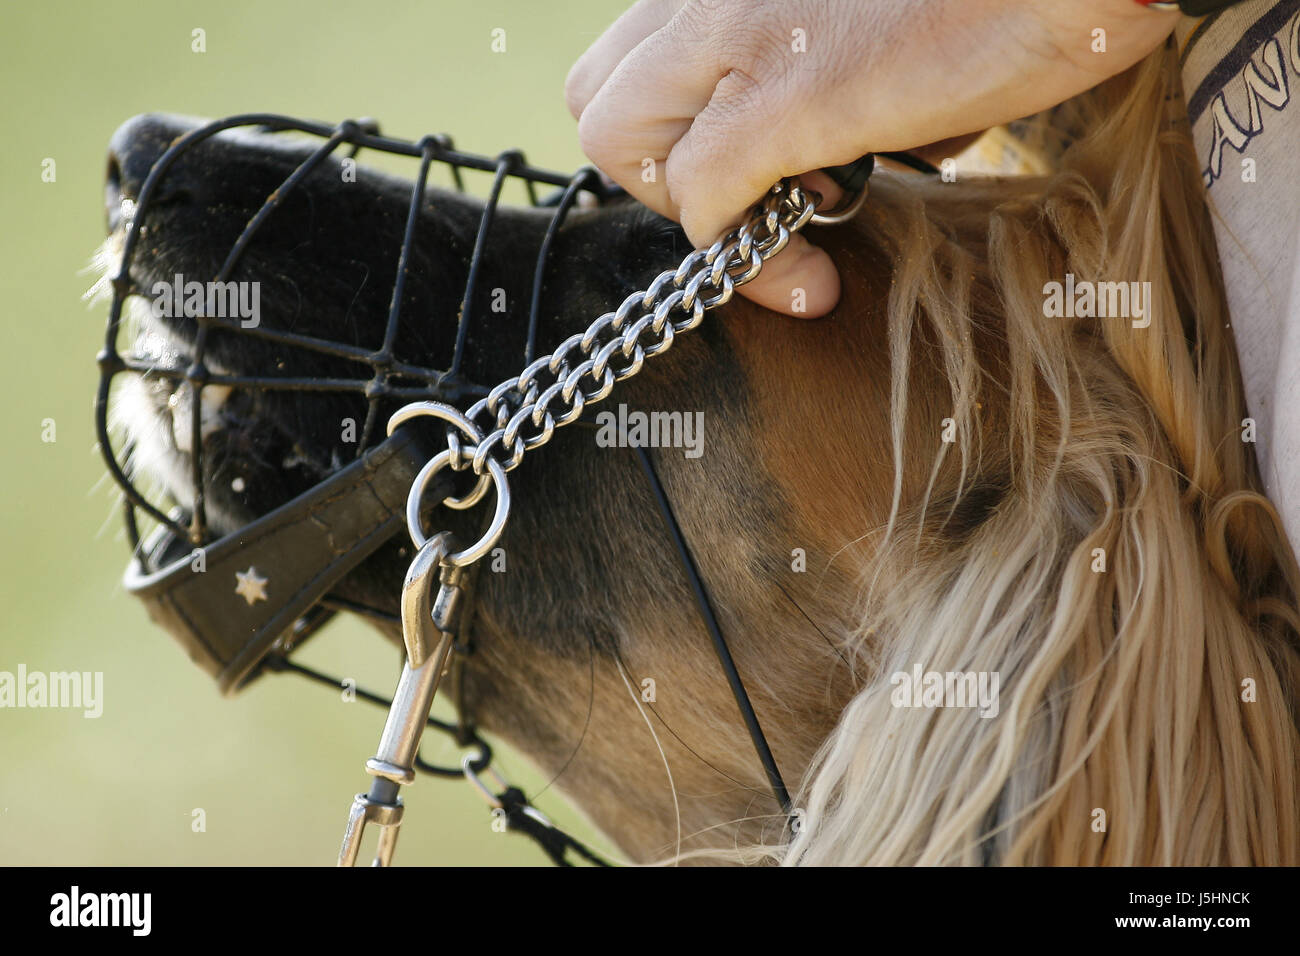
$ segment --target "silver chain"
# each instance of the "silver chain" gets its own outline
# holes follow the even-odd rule
[[[629,295],[615,310],[599,316],[587,329],[564,340],[554,352],[529,364],[521,373],[500,383],[464,413],[438,402],[413,402],[390,418],[389,433],[405,421],[427,414],[447,422],[447,449],[435,456],[416,478],[407,505],[408,527],[418,547],[427,540],[419,525],[420,499],[431,476],[448,465],[455,471],[471,470],[480,478],[472,491],[461,498],[448,497],[441,503],[456,510],[472,507],[495,485],[498,492],[498,512],[489,533],[473,547],[448,556],[448,562],[462,566],[482,556],[499,535],[509,508],[505,474],[518,466],[528,451],[549,443],[556,429],[576,421],[587,407],[606,398],[617,383],[638,374],[647,359],[668,350],[678,334],[699,326],[706,311],[728,303],[736,288],[756,278],[767,260],[783,251],[793,234],[817,218],[814,198],[795,181],[786,179],[774,185],[740,225],[731,229],[709,247],[689,253],[675,270],[661,272],[646,289]]]
[[[535,360],[517,376],[503,381],[469,409],[466,416],[483,436],[473,448],[462,447],[456,429],[447,429],[453,470],[469,464],[476,475],[483,475],[490,455],[508,472],[519,466],[526,452],[549,443],[555,430],[578,419],[586,407],[607,397],[616,383],[638,374],[646,360],[669,349],[677,334],[698,327],[706,311],[728,303],[737,287],[755,279],[768,259],[780,252],[816,211],[810,196],[795,183],[785,180],[774,186],[741,225],[730,230],[709,247],[688,254],[676,270],[662,271],[645,290],[630,294],[615,310],[601,315],[583,332],[569,337],[551,354]]]

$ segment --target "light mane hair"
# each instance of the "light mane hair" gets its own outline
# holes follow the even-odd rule
[[[894,507],[862,570],[859,627],[842,648],[863,680],[796,790],[799,827],[788,842],[751,847],[739,856],[795,864],[1291,864],[1299,863],[1297,570],[1277,513],[1260,489],[1219,270],[1211,219],[1189,136],[1174,52],[1170,46],[1052,115],[1057,126],[1083,130],[1046,177],[953,184],[880,174],[858,229],[895,264],[887,307]],[[890,676],[919,664],[927,671],[996,672],[1000,677],[1000,714],[985,720],[972,708],[894,707]],[[1136,328],[1128,318],[1047,318],[1044,286],[1068,274],[1081,281],[1150,281],[1150,327]],[[918,446],[915,410],[924,351],[945,382],[954,441],[922,444],[924,494],[907,491]],[[954,536],[952,518],[973,493],[992,497],[989,513],[965,535]]]

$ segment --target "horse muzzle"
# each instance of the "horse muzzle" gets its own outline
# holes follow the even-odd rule
[[[385,439],[377,433],[383,411],[413,399],[462,405],[488,391],[467,379],[463,367],[483,253],[503,189],[510,180],[523,181],[530,199],[553,210],[540,254],[524,358],[533,358],[542,272],[553,235],[582,195],[602,200],[615,193],[589,167],[570,177],[531,167],[517,150],[490,157],[457,151],[446,134],[411,142],[382,136],[372,121],[346,122],[334,127],[272,115],[246,115],[210,123],[158,116],[139,116],[120,127],[111,142],[105,192],[108,228],[121,234],[95,410],[98,439],[109,472],[122,490],[131,558],[124,585],[226,693],[236,691],[303,642],[339,609],[329,593],[357,566],[401,533],[406,492],[433,450],[428,429],[416,423]],[[328,176],[346,184],[361,149],[413,160],[405,227],[394,239],[393,286],[383,296],[389,310],[381,338],[367,343],[311,335],[258,321],[243,306],[256,301],[259,283],[276,278],[258,272],[257,241],[273,228],[302,184]],[[358,406],[352,462],[319,463],[267,511],[213,521],[213,394],[229,402],[265,403],[305,394]],[[425,355],[400,355],[396,347],[404,324],[403,295],[430,177],[431,167],[442,166],[459,191],[468,172],[492,175],[458,312],[459,322],[442,366],[432,368]],[[140,439],[113,435],[111,407],[126,379],[170,389],[169,483],[155,491],[130,467]],[[232,240],[210,273],[163,275],[148,254],[162,242],[186,243],[179,229],[201,230],[206,222],[175,222],[181,210],[218,209],[250,178],[266,190],[237,231],[213,214],[206,219]],[[235,372],[227,356],[239,348],[274,349],[275,359],[250,373]],[[128,298],[150,296],[155,333],[133,328]],[[267,174],[276,164],[242,162],[236,150],[247,147],[274,154],[285,178]],[[176,348],[144,348],[159,328],[180,342]],[[451,490],[452,477],[442,475],[428,497],[437,502]],[[314,371],[329,362],[325,374],[303,374],[282,356],[300,357]],[[539,185],[554,194],[542,200]]]

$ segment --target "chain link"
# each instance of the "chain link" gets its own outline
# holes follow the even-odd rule
[[[638,374],[646,360],[671,348],[677,334],[698,327],[706,311],[728,303],[736,288],[756,278],[767,260],[778,254],[815,213],[814,200],[795,182],[783,179],[752,209],[746,221],[720,237],[710,248],[690,252],[676,269],[660,273],[645,290],[630,294],[614,311],[601,315],[583,332],[569,337],[551,354],[535,360],[517,376],[503,381],[470,408],[465,416],[481,436],[472,446],[453,427],[447,434],[452,468],[484,476],[492,459],[508,472],[520,465],[526,452],[549,443],[556,429],[579,419],[586,407],[607,397],[616,383]]]

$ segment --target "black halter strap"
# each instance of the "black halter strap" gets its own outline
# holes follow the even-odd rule
[[[790,798],[785,784],[744,684],[718,623],[706,588],[699,573],[697,565],[650,457],[645,448],[634,445],[638,460],[650,483],[662,517],[672,539],[696,600],[697,606],[756,752],[777,802],[788,816],[791,811]]]

